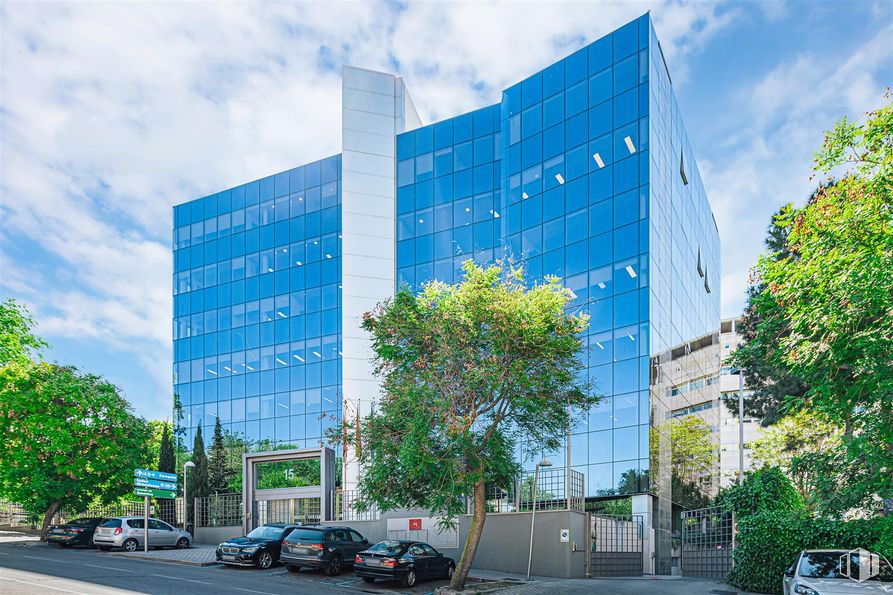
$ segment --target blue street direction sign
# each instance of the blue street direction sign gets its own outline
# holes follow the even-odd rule
[[[153,470],[139,469],[134,469],[134,478],[157,480],[167,482],[176,483],[178,477],[173,473],[161,472]]]
[[[172,483],[138,478],[134,478],[134,485],[137,487],[143,487],[162,490],[175,491],[177,490],[177,483]]]
[[[135,487],[133,492],[137,496],[142,496],[158,498],[163,498],[176,499],[176,493],[172,491],[152,489],[149,488]]]

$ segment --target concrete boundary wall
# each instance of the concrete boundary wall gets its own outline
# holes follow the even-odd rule
[[[536,518],[532,571],[533,575],[563,578],[585,578],[586,550],[586,514],[574,511],[537,511]],[[531,513],[488,513],[474,565],[475,569],[526,575],[530,531]],[[360,532],[371,544],[388,539],[388,519],[425,519],[430,516],[427,511],[413,510],[400,510],[384,513],[379,520],[349,521],[325,521],[324,525],[348,526]],[[195,529],[195,542],[199,544],[215,544],[243,534],[240,526],[226,527],[199,527]],[[458,519],[457,547],[434,547],[457,561],[470,529],[472,516],[464,515]],[[568,542],[561,542],[561,529],[568,529]]]

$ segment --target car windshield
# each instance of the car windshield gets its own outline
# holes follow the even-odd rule
[[[851,577],[858,577],[863,574],[860,570],[860,558],[859,553],[840,551],[838,552],[814,552],[804,554],[801,560],[799,575],[805,578],[836,579],[847,579]],[[866,580],[889,582],[893,581],[893,572],[886,560],[880,558],[878,567],[879,573]],[[849,568],[847,568],[847,555],[849,559]]]
[[[389,555],[400,555],[406,548],[406,544],[396,541],[384,541],[376,544],[369,548],[369,552],[379,553]]]
[[[275,540],[281,538],[285,528],[270,526],[262,526],[255,529],[246,536],[250,538]]]
[[[103,527],[107,527],[120,528],[121,526],[121,520],[119,519],[109,519],[101,523],[102,528]]]

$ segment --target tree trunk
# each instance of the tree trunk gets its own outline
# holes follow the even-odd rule
[[[45,512],[40,533],[40,541],[46,541],[46,534],[50,523],[53,517],[56,514],[62,502],[57,500],[51,504]]]
[[[485,484],[482,478],[474,483],[473,496],[474,507],[471,527],[461,556],[450,583],[450,588],[456,591],[463,591],[470,570],[481,538],[486,518],[486,501]]]

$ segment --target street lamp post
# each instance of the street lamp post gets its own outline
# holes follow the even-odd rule
[[[527,573],[527,580],[529,581],[531,577],[532,559],[533,541],[534,537],[535,517],[537,505],[538,477],[538,472],[540,467],[551,467],[552,463],[547,459],[545,458],[536,464],[533,486],[533,507],[531,519],[528,562]]]
[[[744,465],[744,400],[744,382],[743,369],[739,368],[738,370],[739,386],[738,396],[739,414],[739,442],[738,446],[739,450],[739,471],[738,475],[739,481],[739,485],[743,483]]]
[[[191,461],[186,461],[184,464],[183,480],[184,500],[184,511],[183,530],[186,531],[188,530],[188,495],[187,472],[187,468],[195,467],[195,463]]]

